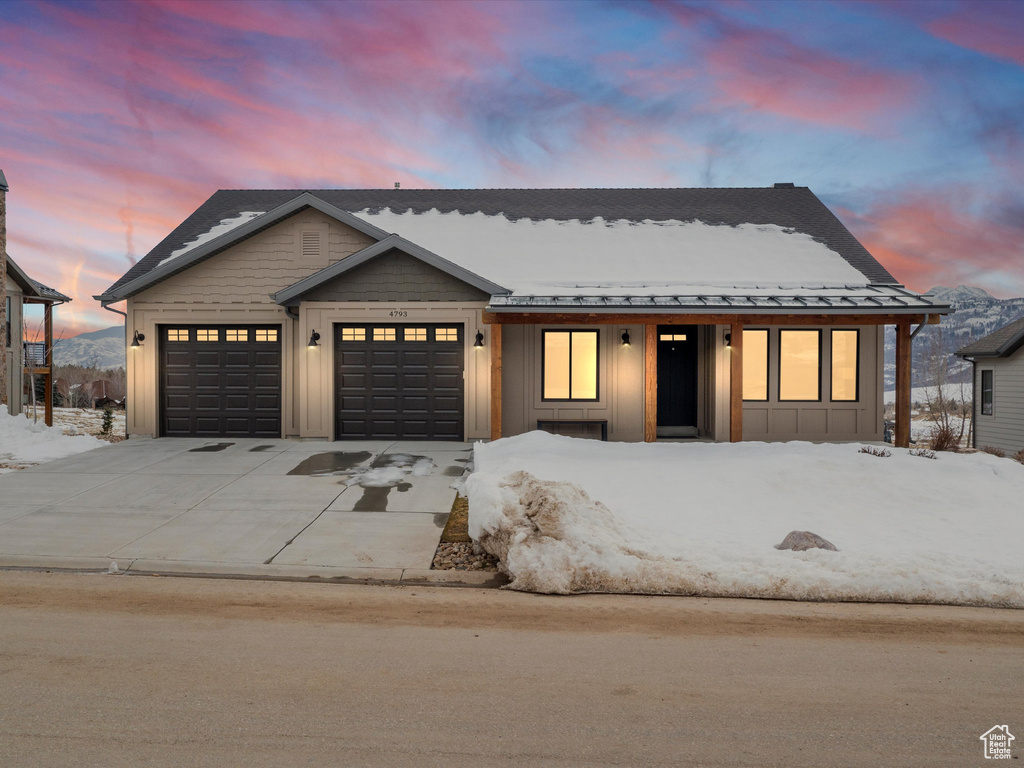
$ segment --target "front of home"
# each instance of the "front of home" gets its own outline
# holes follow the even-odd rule
[[[129,435],[294,437],[327,439],[491,439],[539,428],[622,441],[667,439],[864,441],[882,439],[883,329],[894,324],[900,345],[898,367],[909,410],[910,325],[933,322],[949,310],[901,287],[808,189],[786,185],[758,189],[470,190],[220,190],[104,294],[95,297],[106,305],[127,301]]]
[[[1024,450],[1024,318],[1020,318],[958,350],[955,354],[973,363],[973,444],[979,448],[997,448],[1011,454]]]

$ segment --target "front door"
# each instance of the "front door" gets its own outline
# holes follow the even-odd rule
[[[698,365],[697,326],[666,326],[658,326],[657,357],[657,432],[660,437],[682,436],[697,436],[697,375]]]

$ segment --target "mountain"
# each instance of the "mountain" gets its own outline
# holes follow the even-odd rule
[[[77,336],[54,341],[54,365],[74,365],[103,368],[122,368],[126,366],[125,351],[125,338],[123,326],[114,326],[109,328],[81,334]]]
[[[927,326],[913,341],[912,368],[912,385],[916,388],[935,384],[936,369],[943,363],[948,367],[947,382],[970,381],[971,364],[956,357],[953,353],[967,344],[992,332],[998,328],[1024,316],[1024,298],[996,299],[981,288],[961,285],[955,288],[935,286],[927,294],[954,307],[955,313],[943,317],[940,324]],[[885,388],[892,391],[895,387],[895,328],[887,327],[885,333]]]

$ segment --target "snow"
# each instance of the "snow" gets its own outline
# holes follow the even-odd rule
[[[187,243],[182,247],[172,252],[170,256],[162,260],[158,266],[187,253],[193,250],[197,247],[231,231],[265,212],[259,211],[243,211],[233,217],[224,219],[205,233],[199,235],[193,240]]]
[[[886,459],[862,453],[858,444],[760,443],[601,443],[533,432],[474,447],[475,473],[467,479],[470,536],[499,559],[514,589],[552,593],[624,592],[797,599],[889,601],[1024,607],[1024,521],[1019,502],[1024,493],[1024,465],[985,454],[940,454],[933,461],[893,447]],[[774,548],[793,530],[808,530],[832,542],[839,550],[778,551]]]
[[[968,382],[963,384],[957,383],[948,383],[942,387],[944,399],[958,402],[962,399],[970,405],[972,398],[972,384]],[[936,398],[938,393],[938,388],[934,386],[927,387],[912,387],[911,392],[911,403],[925,403]],[[895,390],[885,390],[884,395],[884,404],[895,404],[896,398]]]
[[[32,465],[46,462],[107,445],[108,443],[89,435],[68,436],[59,428],[46,426],[42,421],[34,422],[22,415],[14,416],[9,415],[6,405],[0,405],[0,474],[13,470],[2,465]]]
[[[715,226],[696,221],[634,221],[594,219],[590,221],[510,220],[502,215],[425,212],[364,211],[355,214],[383,230],[397,234],[470,271],[521,295],[559,295],[584,293],[591,296],[729,294],[738,289],[761,288],[765,290],[864,287],[866,278],[840,256],[808,235],[772,225]]]

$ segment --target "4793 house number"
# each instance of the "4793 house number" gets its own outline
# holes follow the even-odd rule
[[[408,311],[404,310],[392,310],[389,314],[390,317],[395,318],[406,318],[408,315]]]

